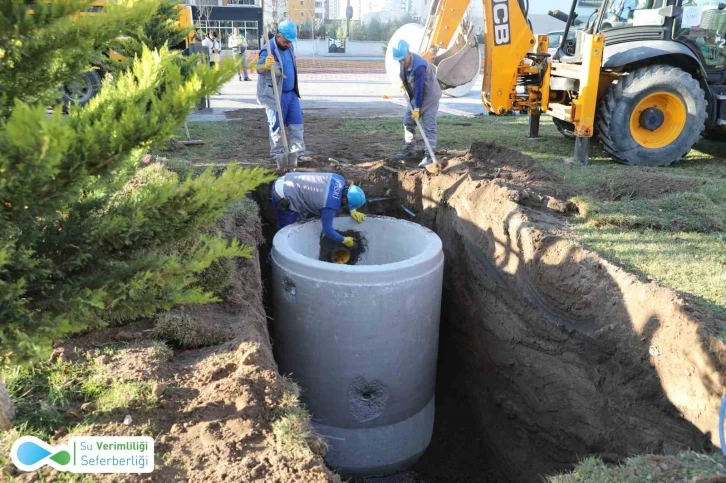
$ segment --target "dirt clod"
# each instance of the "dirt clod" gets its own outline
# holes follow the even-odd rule
[[[159,397],[161,397],[166,391],[168,387],[168,385],[163,383],[157,383],[154,387],[153,392],[154,396]]]
[[[61,347],[59,347],[54,349],[50,357],[49,362],[65,362],[67,359],[65,352],[65,348]]]
[[[558,213],[565,214],[569,211],[567,203],[557,199],[553,197],[547,197],[547,208]]]
[[[137,336],[133,333],[128,331],[119,331],[116,336],[115,339],[122,342],[130,342],[136,340]]]
[[[90,402],[87,402],[82,404],[80,408],[82,412],[89,413],[95,411],[96,407],[94,403]]]

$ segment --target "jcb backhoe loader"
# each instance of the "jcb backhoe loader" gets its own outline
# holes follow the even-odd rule
[[[482,101],[488,111],[497,115],[514,110],[529,114],[529,137],[537,137],[541,113],[550,114],[561,132],[575,138],[575,162],[587,165],[589,140],[596,134],[605,151],[624,164],[647,166],[665,166],[677,161],[690,151],[702,134],[726,139],[726,5],[710,0],[604,0],[573,38],[569,34],[577,20],[577,1],[573,0],[569,13],[549,12],[566,23],[562,42],[554,56],[548,54],[548,39],[545,34],[536,38],[527,19],[528,0],[483,0],[484,70]],[[433,0],[419,52],[435,66],[440,84],[446,88],[465,84],[476,76],[478,51],[472,25],[462,20],[469,0]]]

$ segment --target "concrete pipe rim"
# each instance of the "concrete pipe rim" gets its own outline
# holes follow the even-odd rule
[[[318,274],[323,274],[332,282],[361,284],[367,281],[374,283],[395,279],[403,279],[410,276],[419,277],[422,272],[422,265],[432,270],[443,262],[443,245],[438,235],[426,227],[409,221],[383,216],[369,215],[364,223],[358,225],[348,217],[337,217],[334,226],[337,231],[352,229],[358,230],[364,233],[372,224],[391,223],[412,235],[422,237],[424,248],[411,257],[390,263],[374,264],[344,265],[321,261],[301,253],[291,245],[294,237],[304,230],[320,233],[321,227],[320,219],[290,225],[278,231],[273,240],[272,258],[273,262],[289,270],[303,273],[308,269],[313,269]],[[368,238],[368,244],[375,243],[374,239]],[[402,240],[403,244],[408,240]]]

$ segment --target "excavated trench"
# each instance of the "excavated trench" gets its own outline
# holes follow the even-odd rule
[[[423,457],[408,471],[379,482],[533,481],[571,469],[581,458],[593,454],[613,463],[633,454],[675,452],[686,449],[709,450],[716,444],[718,407],[724,388],[724,348],[710,337],[705,328],[714,321],[713,316],[692,308],[670,290],[642,282],[571,241],[565,226],[568,205],[542,193],[547,189],[526,165],[501,178],[470,158],[439,175],[394,171],[374,165],[337,168],[348,180],[360,185],[370,198],[387,197],[394,198],[367,205],[367,213],[405,218],[433,229],[444,242],[445,268],[436,393],[436,412],[433,440]],[[262,187],[257,194],[265,224],[267,244],[261,252],[263,262],[275,231],[274,213],[267,198],[269,187]],[[269,296],[269,266],[261,264]],[[266,309],[274,319],[269,298]],[[274,320],[270,325],[274,345]]]

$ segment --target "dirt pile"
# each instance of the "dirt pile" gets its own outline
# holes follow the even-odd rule
[[[395,196],[397,200],[369,205],[364,211],[413,219],[399,208],[403,206],[414,212],[414,220],[435,230],[443,240],[446,259],[444,322],[456,345],[460,371],[486,447],[495,462],[496,481],[530,481],[568,469],[586,455],[596,455],[613,462],[633,454],[671,452],[683,449],[708,449],[717,439],[717,413],[725,382],[726,350],[709,329],[718,325],[714,315],[689,306],[676,292],[639,280],[574,242],[567,228],[567,217],[578,209],[564,201],[568,196],[551,176],[525,155],[482,143],[467,154],[451,160],[448,168],[438,175],[400,170],[379,161],[351,166],[317,165],[309,169],[338,171],[364,189],[368,197]]]

